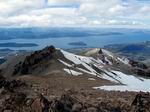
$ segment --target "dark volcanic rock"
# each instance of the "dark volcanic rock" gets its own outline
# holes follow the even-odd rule
[[[132,60],[131,59],[129,63],[134,67],[137,67],[143,69],[148,69],[147,65],[143,63]]]
[[[35,97],[28,99],[27,95],[24,93],[14,92],[16,93],[13,93],[6,95],[2,98],[0,100],[1,105],[0,106],[0,112],[6,112],[4,111],[8,112],[6,111],[10,112],[8,111],[13,112],[49,112],[50,103],[44,96],[40,95],[38,95],[35,99]]]
[[[6,112],[4,111],[8,112],[6,111],[10,112],[14,112],[16,110],[17,106],[19,107],[23,104],[25,97],[25,95],[23,94],[18,94],[20,93],[16,94],[12,94],[4,99],[3,103],[2,101],[1,110],[3,112],[3,111]]]
[[[10,80],[10,81],[5,78],[1,75],[0,76],[0,88],[3,88],[8,91],[13,92],[14,90],[15,89],[19,87],[22,87],[26,85],[25,83],[19,80]]]
[[[81,110],[82,107],[80,104],[81,103],[76,100],[78,99],[75,99],[69,95],[67,94],[64,95],[63,94],[59,100],[54,100],[52,104],[51,105],[51,109],[55,112],[72,112],[72,110],[74,110],[73,112],[77,112],[75,110],[79,110],[77,109]],[[77,107],[77,105],[78,103],[81,107]],[[75,106],[76,104],[76,108]]]
[[[106,100],[99,101],[95,101],[95,103],[87,102],[83,102],[74,97],[71,96],[67,94],[63,95],[62,96],[59,100],[52,101],[54,102],[51,104],[51,108],[52,112],[122,112],[122,108],[118,106],[116,106],[113,104],[114,102]],[[124,112],[127,112],[131,109],[126,109],[128,110],[124,110]]]
[[[88,101],[84,101],[83,97],[80,99],[78,99],[78,96],[74,96],[73,94],[66,93],[61,96],[60,98],[56,97],[50,100],[47,99],[42,95],[33,96],[29,98],[27,95],[28,94],[16,92],[14,93],[5,95],[5,96],[0,98],[0,112],[8,111],[17,112],[149,112],[150,108],[150,94],[146,93],[140,93],[135,96],[131,105],[126,102],[127,101],[116,99],[109,99],[105,98],[92,100]]]
[[[133,68],[132,69],[133,73],[137,74],[138,75],[143,76],[150,77],[150,72],[149,68],[146,64],[132,60],[129,61],[131,62],[129,62]]]
[[[42,95],[40,95],[36,98],[35,98],[31,106],[32,111],[35,112],[49,112],[50,104],[50,102]]]
[[[150,72],[147,72],[149,71],[142,69],[136,68],[133,70],[135,74],[142,76],[146,76],[149,77],[150,76]]]
[[[132,103],[132,104],[134,107],[135,112],[149,112],[150,110],[150,94],[148,93],[140,93],[138,94],[137,94],[133,102]]]
[[[55,51],[55,47],[51,46],[50,47],[46,47],[46,48],[42,50],[36,51],[32,54],[31,55],[26,57],[24,61],[25,62],[21,62],[16,65],[14,69],[13,75],[20,74],[28,74],[33,70],[36,65],[39,65],[43,62],[49,60],[53,58],[53,54],[56,50]]]

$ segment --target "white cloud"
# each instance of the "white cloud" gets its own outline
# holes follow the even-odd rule
[[[88,26],[93,26],[97,25],[98,26],[105,25],[109,26],[110,25],[123,25],[121,26],[128,25],[133,26],[137,25],[141,26],[145,24],[145,21],[148,21],[150,18],[150,5],[143,2],[142,3],[135,0],[124,2],[121,0],[50,0],[46,3],[47,0],[0,0],[0,26],[20,26],[22,27],[27,26],[25,27],[32,26],[81,26],[79,25]],[[150,25],[150,22],[147,22],[147,25]]]
[[[43,7],[45,2],[43,1],[45,0],[0,0],[0,15],[7,16],[21,13],[25,11],[30,11],[32,9],[42,8]]]
[[[150,6],[145,6],[141,7],[139,11],[141,11],[139,12],[145,15],[146,14],[150,15]]]
[[[134,26],[145,25],[141,23],[136,21],[129,21],[121,20],[117,20],[111,19],[113,20],[109,19],[109,20],[104,19],[100,19],[102,20],[97,20],[89,21],[89,23],[87,24],[92,25],[99,26],[100,25],[104,26],[104,25],[108,26],[106,25],[111,25],[112,27],[112,25],[116,26],[116,25],[120,26],[123,25],[127,26],[134,25]]]
[[[111,14],[120,15],[124,14],[127,9],[127,8],[118,4],[113,7],[109,8],[109,10],[108,10]]]

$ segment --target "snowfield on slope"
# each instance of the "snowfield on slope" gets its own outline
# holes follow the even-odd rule
[[[132,75],[127,75],[121,72],[117,71],[112,71],[116,74],[117,74],[118,77],[115,78],[117,79],[124,85],[116,85],[108,86],[94,87],[94,89],[102,89],[110,91],[133,91],[137,92],[141,91],[146,92],[150,92],[150,79],[145,79],[140,77],[136,77]]]
[[[65,70],[68,74],[76,76],[84,74],[80,72],[79,72],[69,69],[64,69],[64,72]]]
[[[87,69],[86,71],[89,72],[87,71],[88,69],[91,73],[91,74],[96,75],[96,71],[89,65],[93,63],[92,59],[93,60],[95,60],[90,57],[81,56],[75,55],[71,53],[67,52],[63,50],[61,50],[61,51],[66,59],[70,60],[72,62],[76,65],[82,65]]]
[[[84,68],[75,67],[74,69],[76,69],[81,72],[77,72],[72,70],[71,71],[70,73],[69,69],[63,69],[70,74],[81,75],[83,73],[87,73],[110,81],[116,83],[116,85],[106,86],[108,85],[98,87],[94,87],[94,89],[101,89],[111,91],[134,91],[138,92],[141,91],[146,92],[150,92],[150,79],[145,79],[141,77],[137,77],[133,75],[131,75],[125,74],[119,71],[115,71],[106,69],[103,68],[104,64],[99,60],[95,60],[95,59],[91,57],[81,56],[70,53],[63,50],[61,50],[61,51],[65,58],[69,60],[75,65],[83,65]],[[66,62],[65,62],[61,60],[59,61],[66,66],[71,68],[72,66]],[[118,60],[120,61],[124,64],[128,64],[128,60],[119,58],[121,59]],[[98,73],[92,66],[93,66],[102,71],[102,73]],[[115,57],[110,53],[106,51],[104,52],[106,53],[112,57],[117,58],[119,57]]]

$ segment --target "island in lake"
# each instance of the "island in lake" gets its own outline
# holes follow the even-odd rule
[[[37,47],[38,45],[39,44],[31,43],[0,43],[0,47]]]
[[[68,43],[69,45],[76,46],[87,46],[87,44],[83,42],[79,41],[81,42],[74,42]]]

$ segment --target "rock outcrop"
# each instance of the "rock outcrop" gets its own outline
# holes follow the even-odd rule
[[[150,94],[148,93],[140,93],[138,94],[137,94],[133,102],[132,103],[132,104],[134,107],[135,112],[149,112],[150,110]]]
[[[44,60],[46,63],[46,61],[51,59],[53,58],[53,54],[56,50],[55,51],[55,47],[51,46],[49,47],[47,47],[42,50],[36,51],[29,56],[26,57],[24,61],[17,64],[14,69],[13,75],[22,74],[28,74],[32,73],[32,70],[36,67],[34,66],[38,66],[39,65],[40,67],[40,64],[44,63]]]
[[[23,82],[19,80],[8,80],[1,75],[0,76],[0,89],[3,88],[5,88],[3,89],[8,91],[13,92],[13,90],[19,87],[21,87],[27,85]]]

